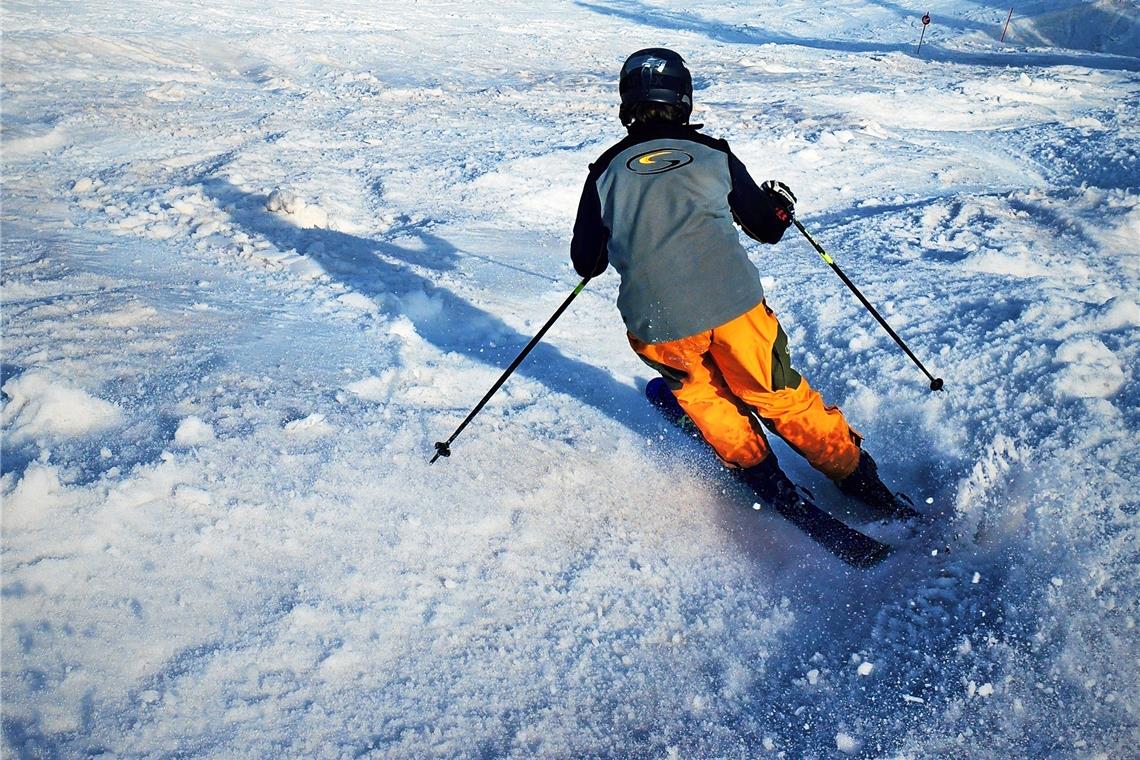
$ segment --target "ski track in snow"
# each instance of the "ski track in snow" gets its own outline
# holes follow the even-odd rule
[[[996,43],[1007,8],[961,0],[940,5],[918,57],[919,3],[751,4],[623,2],[275,4],[233,1],[199,9],[179,3],[4,4],[3,214],[2,743],[12,757],[238,757],[1128,757],[1137,745],[1136,629],[1140,186],[1136,4],[1040,2],[1018,6],[1007,45]],[[566,248],[585,166],[620,135],[613,76],[629,51],[661,43],[682,51],[696,72],[696,120],[729,141],[757,178],[781,177],[798,192],[802,220],[930,368],[947,380],[945,393],[929,394],[920,374],[793,230],[776,248],[752,248],[800,369],[860,427],[886,475],[928,514],[918,527],[871,525],[777,442],[782,463],[830,509],[901,547],[873,571],[847,569],[773,515],[751,511],[702,448],[658,419],[640,395],[648,373],[628,349],[616,310],[614,273],[595,280],[441,462],[428,466],[433,441],[445,438],[576,283]]]

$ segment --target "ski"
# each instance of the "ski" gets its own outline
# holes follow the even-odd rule
[[[794,503],[764,504],[763,499],[757,502],[774,510],[822,547],[850,565],[860,568],[875,566],[891,552],[891,547],[853,528],[822,509],[801,494]],[[699,434],[663,380],[655,379],[646,387],[646,395],[651,404],[670,422],[694,435]]]
[[[792,504],[779,503],[771,506],[778,513],[821,546],[854,567],[865,568],[876,565],[890,553],[891,547],[851,527],[801,496]]]

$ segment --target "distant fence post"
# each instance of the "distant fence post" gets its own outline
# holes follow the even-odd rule
[[[922,18],[922,25],[923,23],[922,31],[916,52],[916,55],[920,53],[925,33],[926,28],[932,20],[928,11]]]
[[[1003,43],[1005,38],[1013,11],[1013,7],[1011,7],[1004,26],[1002,34],[999,40],[1000,43]]]

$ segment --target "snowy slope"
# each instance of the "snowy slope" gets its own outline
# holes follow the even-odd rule
[[[1137,743],[1137,549],[1140,305],[1140,57],[1135,2],[1058,0],[1017,6],[1006,45],[997,43],[1009,7],[986,2],[662,3],[637,0],[263,3],[9,3],[2,7],[2,571],[2,744],[5,757],[247,757],[1134,757]],[[757,178],[781,177],[796,190],[804,223],[948,387],[937,395],[801,238],[751,250],[802,372],[863,431],[888,480],[909,492],[930,519],[917,531],[868,523],[786,450],[780,459],[826,506],[901,547],[878,569],[856,572],[825,555],[775,515],[753,512],[701,448],[659,421],[640,397],[649,372],[628,349],[616,310],[613,272],[592,283],[441,463],[427,459],[577,282],[566,249],[585,166],[618,137],[615,73],[629,51],[662,43],[683,52],[696,73],[696,120],[729,141]],[[916,56],[923,11],[934,19]]]

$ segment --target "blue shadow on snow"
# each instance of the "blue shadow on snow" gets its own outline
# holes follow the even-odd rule
[[[915,56],[916,42],[895,43],[803,37],[751,27],[720,23],[689,12],[669,10],[651,6],[637,0],[620,3],[576,1],[576,5],[596,13],[663,30],[702,34],[717,42],[750,45],[773,44],[790,45],[849,53],[906,54],[930,61],[980,66],[1038,66],[1069,65],[1106,70],[1140,71],[1140,58],[1090,53],[1070,52],[1028,53],[1024,51],[968,53],[944,48],[929,42],[923,45],[921,56]],[[965,31],[977,27],[953,18],[941,19],[940,24]],[[898,7],[880,1],[885,8]]]
[[[448,241],[416,226],[393,231],[392,235],[416,235],[424,244],[419,250],[332,230],[299,228],[266,209],[267,196],[244,191],[223,179],[207,178],[202,181],[203,192],[217,200],[239,226],[266,239],[280,250],[299,250],[321,266],[329,276],[376,301],[382,308],[392,300],[423,294],[443,307],[437,313],[429,309],[407,309],[404,313],[413,323],[419,336],[439,349],[505,368],[532,337],[514,330],[499,318],[480,309],[415,270],[454,270],[460,251]],[[639,390],[615,380],[606,370],[567,356],[548,342],[540,343],[516,371],[553,390],[570,396],[608,416],[640,435],[651,435],[659,429]],[[472,388],[469,396],[454,399],[456,407],[473,406],[487,389]],[[440,429],[437,433],[442,440],[452,431]]]

